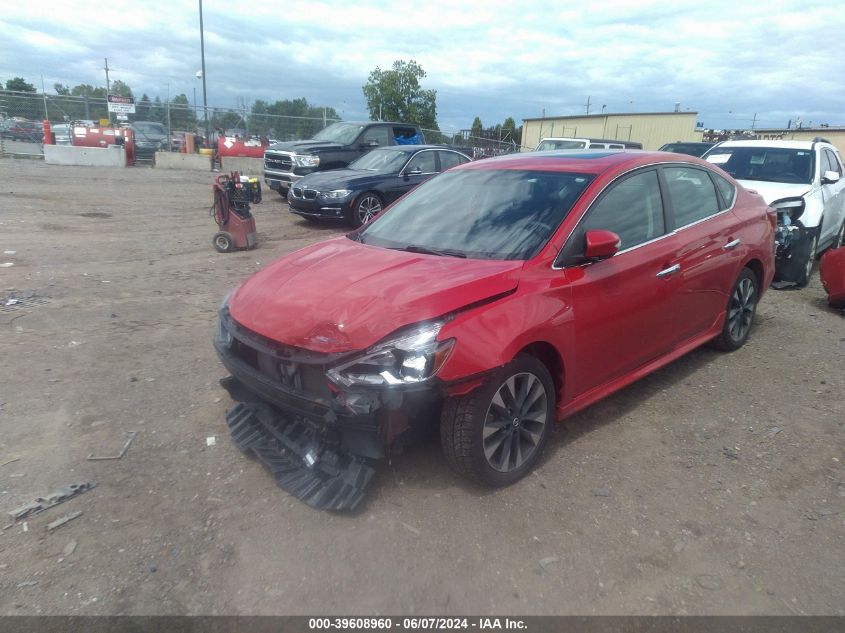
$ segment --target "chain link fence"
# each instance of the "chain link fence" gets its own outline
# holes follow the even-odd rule
[[[250,107],[227,107],[192,105],[182,96],[172,100],[135,100],[136,112],[118,121],[115,114],[109,115],[106,98],[102,95],[53,94],[0,90],[0,154],[43,154],[43,120],[50,120],[57,144],[70,144],[73,124],[97,126],[103,120],[110,120],[113,126],[142,121],[153,122],[162,125],[171,141],[171,148],[181,147],[180,137],[182,133],[190,133],[205,141],[208,130],[213,145],[218,131],[234,136],[266,138],[270,141],[292,141],[312,138],[318,131],[340,119],[329,116],[335,112],[330,109],[322,109],[322,116],[279,115],[256,110],[259,102]],[[475,159],[518,151],[519,147],[505,130],[464,130],[454,133],[422,128],[428,143],[451,145]],[[303,109],[313,114],[321,109],[303,105]]]

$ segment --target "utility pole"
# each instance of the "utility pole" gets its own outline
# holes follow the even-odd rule
[[[199,15],[200,25],[201,47],[201,64],[203,91],[204,114],[206,135],[207,142],[210,146],[211,141],[210,134],[210,129],[208,115],[206,77],[206,72],[204,50],[204,36],[203,19],[202,0],[199,0]]]
[[[110,86],[109,73],[108,60],[109,59],[105,58],[105,64],[104,68],[105,72],[107,87],[107,108],[108,106],[108,96],[110,93]],[[107,112],[108,119],[111,123],[111,112]]]
[[[757,113],[755,112],[753,117],[751,126],[751,130],[754,130],[755,128],[757,117]]]
[[[590,110],[591,100],[590,96],[587,97],[586,106],[586,114],[588,115],[590,114]]]
[[[41,76],[42,86],[42,90],[44,105],[44,119],[49,120],[47,98],[43,74]]]

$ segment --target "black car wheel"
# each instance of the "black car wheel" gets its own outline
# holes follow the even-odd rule
[[[807,286],[810,280],[818,248],[818,230],[810,241],[807,251],[804,255],[805,259],[801,260],[802,269],[797,280],[797,284],[799,287],[803,287]]]
[[[360,196],[354,206],[351,219],[353,227],[356,228],[369,221],[381,212],[383,208],[383,202],[380,196],[374,192],[366,192]]]
[[[845,242],[845,220],[844,220],[835,239],[833,245],[832,243],[831,249],[841,248]]]
[[[441,416],[441,442],[444,453],[451,466],[459,473],[482,483],[493,486],[505,486],[514,483],[530,471],[539,459],[555,418],[555,393],[554,384],[546,366],[535,357],[522,355],[498,370],[485,385],[466,395],[449,398],[444,404]]]
[[[756,307],[759,296],[758,291],[758,281],[756,275],[749,268],[744,268],[741,272],[734,285],[727,304],[725,321],[722,331],[718,337],[712,341],[712,346],[725,351],[735,351],[744,345],[748,338],[756,311]]]
[[[222,253],[231,252],[234,248],[234,239],[229,233],[220,231],[213,236],[213,244],[216,250]]]

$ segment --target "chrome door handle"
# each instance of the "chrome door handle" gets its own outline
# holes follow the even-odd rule
[[[681,269],[681,264],[675,264],[657,273],[655,277],[662,278],[670,276]]]
[[[742,241],[738,238],[729,242],[723,246],[723,249],[728,250],[730,250],[738,246],[741,242]]]

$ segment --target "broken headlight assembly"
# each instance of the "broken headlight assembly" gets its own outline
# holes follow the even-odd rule
[[[779,200],[773,202],[770,206],[777,212],[779,216],[786,216],[792,221],[798,220],[805,210],[805,200],[799,196],[794,198],[786,198]]]
[[[795,233],[801,229],[794,222],[804,213],[806,206],[805,200],[799,196],[794,198],[786,198],[775,201],[770,205],[776,211],[778,219],[775,237],[776,247],[776,254],[779,255],[788,253],[795,238]]]
[[[382,386],[387,387],[422,383],[435,375],[445,362],[454,346],[455,338],[442,341],[435,340],[445,321],[439,321],[421,324],[397,333],[344,363],[327,371],[328,378],[336,384],[348,387],[353,386]]]

